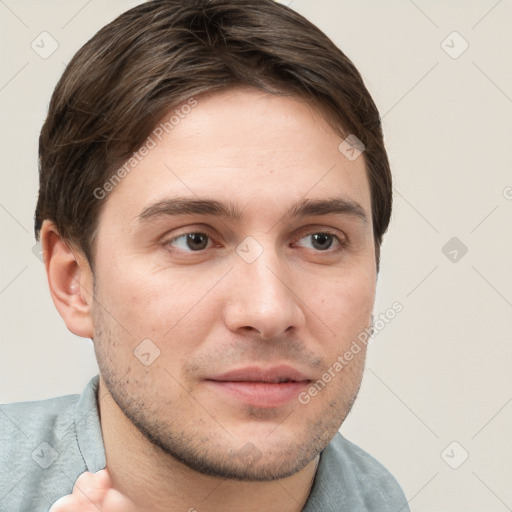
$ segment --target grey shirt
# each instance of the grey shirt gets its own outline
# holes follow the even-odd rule
[[[99,379],[98,374],[89,381],[81,395],[70,395],[39,401],[15,403],[0,405],[0,512],[46,512],[57,499],[71,493],[74,483],[81,474],[88,471],[93,473],[106,467],[105,454],[97,404],[97,394]],[[409,512],[407,501],[400,487],[392,475],[377,461],[364,451],[337,433],[322,453],[312,491],[303,512]]]

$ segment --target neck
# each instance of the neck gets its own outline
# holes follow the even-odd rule
[[[98,392],[101,423],[107,466],[115,489],[122,493],[136,505],[138,509],[150,512],[165,512],[172,510],[195,512],[223,512],[230,510],[253,512],[264,510],[270,512],[300,512],[304,507],[310,493],[319,459],[319,455],[298,472],[289,477],[272,481],[259,482],[230,480],[203,474],[193,470],[149,442],[123,414],[100,380],[100,387]]]

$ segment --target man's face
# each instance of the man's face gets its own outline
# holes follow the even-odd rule
[[[364,347],[340,372],[331,368],[359,333],[369,326],[375,295],[376,273],[370,194],[363,157],[350,162],[337,148],[342,140],[320,115],[298,99],[284,98],[245,88],[198,96],[196,105],[113,190],[106,200],[99,220],[95,258],[94,343],[103,383],[125,415],[152,444],[198,471],[236,479],[278,479],[299,471],[325,447],[347,415],[360,386],[365,356]],[[315,201],[339,199],[358,204],[366,217],[342,209],[293,211]],[[332,376],[308,402],[299,399],[330,367]],[[215,201],[239,216],[219,214],[219,208],[196,210],[202,200]],[[197,201],[178,213],[176,199]]]

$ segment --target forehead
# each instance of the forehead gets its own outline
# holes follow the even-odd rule
[[[273,95],[251,88],[238,88],[200,95],[172,109],[162,117],[147,141],[148,151],[140,151],[136,164],[116,185],[107,200],[102,215],[115,215],[119,221],[132,220],[150,205],[174,197],[214,198],[224,202],[236,203],[240,208],[253,209],[253,213],[262,213],[262,206],[277,213],[278,209],[289,208],[304,198],[323,198],[338,195],[361,205],[370,217],[371,210],[369,185],[363,155],[352,162],[338,148],[344,137],[334,131],[320,111],[299,98]],[[186,104],[194,106],[182,108]]]

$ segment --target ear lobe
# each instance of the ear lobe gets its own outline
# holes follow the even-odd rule
[[[49,287],[54,304],[69,330],[80,337],[94,338],[94,332],[91,314],[91,306],[93,298],[93,278],[91,269],[85,256],[82,252],[76,249],[72,250],[61,237],[56,227],[52,222],[45,220],[42,226],[40,235]]]

